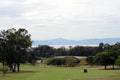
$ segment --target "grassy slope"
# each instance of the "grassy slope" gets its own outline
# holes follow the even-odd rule
[[[44,67],[36,66],[26,65],[22,65],[21,68],[21,72],[15,73],[11,73],[9,72],[4,78],[1,73],[0,75],[0,80],[120,80],[120,70],[102,70],[88,69],[89,72],[87,73],[83,73],[83,69],[78,67],[74,68],[60,67]]]

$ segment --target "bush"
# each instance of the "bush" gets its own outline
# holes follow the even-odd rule
[[[50,59],[47,61],[47,65],[54,65],[58,66],[65,65],[71,67],[73,67],[77,65],[77,63],[78,65],[80,61],[78,61],[80,60],[74,57],[66,57],[64,58],[54,58]]]
[[[36,60],[32,60],[32,63],[30,64],[35,65],[36,64]]]
[[[5,74],[6,74],[8,70],[8,66],[4,65],[6,66],[2,66],[0,67],[0,71],[4,72],[3,73],[3,76],[5,76]]]
[[[56,65],[57,66],[64,65],[65,62],[64,59],[60,58],[51,58],[53,59],[49,59],[47,62],[47,65]]]
[[[79,59],[78,59],[74,57],[68,56],[70,57],[66,57],[65,60],[65,64],[70,67],[73,67],[80,63]]]
[[[4,70],[3,69],[0,65],[0,71]]]
[[[81,59],[80,61],[80,65],[88,65],[88,61],[87,63],[86,59]]]

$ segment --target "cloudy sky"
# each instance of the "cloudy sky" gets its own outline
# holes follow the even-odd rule
[[[0,0],[0,30],[6,29],[13,28],[13,27],[19,29],[17,28],[23,27],[21,28],[26,28],[32,36],[31,35],[32,40],[42,40],[58,38],[63,38],[77,40],[95,38],[107,38],[120,37],[120,0]]]

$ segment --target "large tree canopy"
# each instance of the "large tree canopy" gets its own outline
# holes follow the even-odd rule
[[[94,60],[95,63],[98,64],[106,66],[105,67],[106,70],[107,65],[113,65],[113,69],[114,68],[115,60],[117,59],[118,55],[118,53],[114,51],[108,50],[106,51],[104,51],[95,55]]]
[[[19,70],[20,64],[22,61],[23,59],[24,61],[24,57],[28,47],[30,47],[32,43],[30,36],[31,35],[27,33],[29,32],[25,29],[21,28],[17,30],[13,28],[12,29],[4,30],[0,32],[0,37],[1,43],[0,41],[1,47],[1,53],[2,57],[1,55],[1,60],[3,63],[4,66],[5,62],[8,66],[9,64],[10,70],[13,70],[13,72],[16,71],[16,65],[18,68],[18,72]]]

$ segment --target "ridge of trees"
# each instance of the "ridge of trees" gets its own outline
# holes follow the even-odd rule
[[[91,46],[93,47],[89,46],[77,46],[73,47],[71,46],[68,48],[66,48],[63,46],[59,48],[54,48],[47,45],[40,45],[37,47],[32,48],[32,50],[30,52],[35,54],[36,56],[41,57],[47,57],[45,58],[56,56],[94,56],[98,53],[102,52],[106,50],[112,50],[117,52],[120,53],[120,43],[117,42],[117,43],[113,45],[107,44],[109,43],[103,44],[105,43],[100,43],[99,46],[93,46],[95,47]]]

